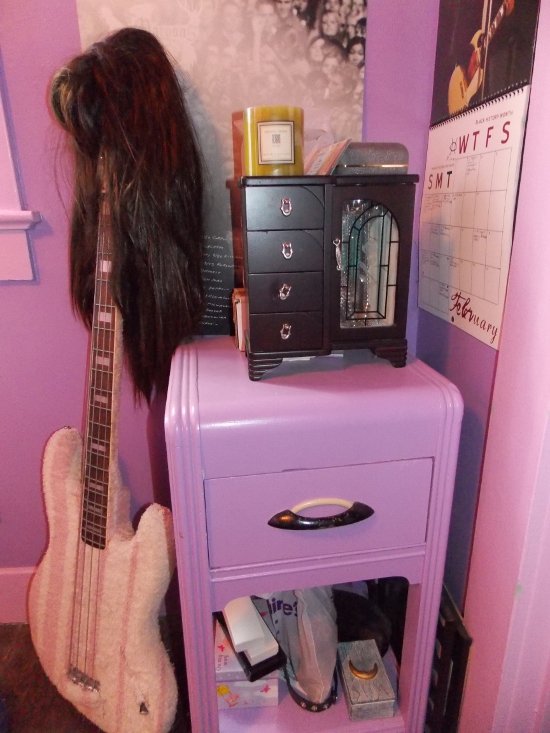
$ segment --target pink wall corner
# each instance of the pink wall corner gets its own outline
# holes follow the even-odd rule
[[[542,508],[548,513],[548,488],[540,480],[550,446],[546,438],[550,405],[550,314],[544,300],[550,289],[550,252],[547,241],[548,188],[544,185],[550,165],[550,145],[547,122],[550,117],[550,6],[542,2],[539,23],[530,106],[507,297],[486,448],[465,610],[466,623],[474,639],[460,728],[461,733],[545,730],[535,726],[535,707],[539,706],[538,694],[548,696],[548,690],[530,689],[529,716],[525,718],[525,707],[513,726],[502,728],[502,721],[513,720],[521,706],[513,686],[509,686],[507,675],[511,670],[523,669],[527,673],[537,659],[540,679],[548,679],[549,641],[526,623],[515,623],[523,603],[530,605],[536,619],[537,603],[546,598],[543,608],[547,609],[547,578],[540,575],[537,584],[534,564],[542,557],[533,533]],[[522,648],[518,634],[533,641],[520,660],[518,653]],[[540,537],[548,537],[548,514],[539,531]],[[537,637],[546,650],[542,662],[537,647]]]
[[[46,439],[57,429],[65,425],[82,426],[88,341],[87,333],[71,312],[68,285],[68,210],[70,206],[70,176],[66,171],[67,160],[60,143],[60,134],[48,111],[47,92],[52,75],[63,63],[81,51],[75,0],[3,0],[0,30],[0,72],[20,175],[23,206],[41,212],[43,219],[30,233],[31,247],[37,274],[35,281],[27,283],[0,282],[1,323],[0,330],[0,484],[0,568],[34,567],[46,545],[46,524],[42,499],[40,476],[41,459]],[[126,378],[121,397],[120,458],[123,477],[131,492],[133,510],[153,500],[152,475],[149,447],[151,432],[162,431],[162,420],[151,427],[147,407],[135,408],[130,387]]]
[[[416,352],[418,312],[417,302],[418,284],[418,223],[431,110],[434,66],[438,23],[439,0],[424,0],[421,5],[405,0],[369,0],[368,9],[365,72],[364,117],[363,139],[372,142],[400,142],[409,150],[409,172],[421,176],[417,188],[416,209],[407,329],[407,336],[410,354]]]

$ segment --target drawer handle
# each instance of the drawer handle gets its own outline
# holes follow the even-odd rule
[[[342,499],[332,498],[324,498],[304,502],[289,510],[285,510],[276,514],[268,521],[268,525],[276,528],[292,530],[305,530],[328,529],[353,524],[365,520],[374,514],[374,510],[367,505],[360,502],[350,502]],[[346,511],[335,515],[318,518],[302,516],[298,513],[304,509],[324,505],[335,505],[344,507]]]
[[[338,272],[342,270],[342,256],[341,241],[338,237],[333,240],[333,245],[335,246],[335,250],[337,266],[336,268]]]
[[[278,296],[280,300],[285,300],[289,297],[292,286],[285,283],[281,287],[278,292]]]
[[[289,217],[292,211],[292,206],[291,199],[289,198],[282,198],[281,201],[280,209],[284,217]]]
[[[284,242],[283,244],[282,242],[282,254],[285,259],[289,259],[292,257],[293,253],[292,243],[288,242]]]
[[[291,332],[291,328],[292,328],[291,324],[284,323],[280,331],[280,333],[281,339],[286,340],[290,338]]]

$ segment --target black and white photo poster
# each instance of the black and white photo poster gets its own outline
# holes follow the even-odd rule
[[[125,26],[140,27],[153,33],[171,55],[184,80],[190,111],[196,126],[207,172],[207,200],[205,213],[206,243],[204,268],[206,307],[202,324],[204,334],[228,333],[232,321],[231,294],[234,285],[234,265],[229,196],[226,181],[234,177],[232,115],[249,107],[277,105],[296,106],[304,109],[305,144],[323,136],[328,143],[345,139],[362,140],[364,70],[367,11],[367,0],[144,0],[76,0],[82,46],[87,47],[109,33]]]

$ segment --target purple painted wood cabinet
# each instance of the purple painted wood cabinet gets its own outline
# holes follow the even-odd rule
[[[178,350],[173,359],[165,422],[193,733],[294,733],[298,731],[321,733],[422,733],[440,598],[462,410],[462,398],[452,384],[417,359],[400,370],[364,350],[300,361],[286,361],[258,382],[249,381],[246,356],[237,350],[229,337],[205,338]],[[403,575],[410,582],[398,694],[399,710],[393,718],[350,722],[342,695],[336,705],[319,715],[301,710],[285,692],[278,707],[218,711],[215,691],[212,614],[233,598],[257,593]],[[369,519],[349,526],[306,532],[281,530],[266,524],[274,514],[316,497],[334,497],[367,503],[376,512]]]

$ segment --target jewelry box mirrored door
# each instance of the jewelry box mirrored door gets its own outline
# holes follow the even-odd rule
[[[352,182],[356,185],[340,185],[342,178],[330,190],[331,225],[329,238],[332,245],[327,248],[330,297],[329,318],[329,337],[332,349],[348,348],[352,345],[371,348],[377,355],[388,359],[396,366],[403,366],[407,360],[406,327],[414,205],[414,176],[384,176],[379,183]]]

